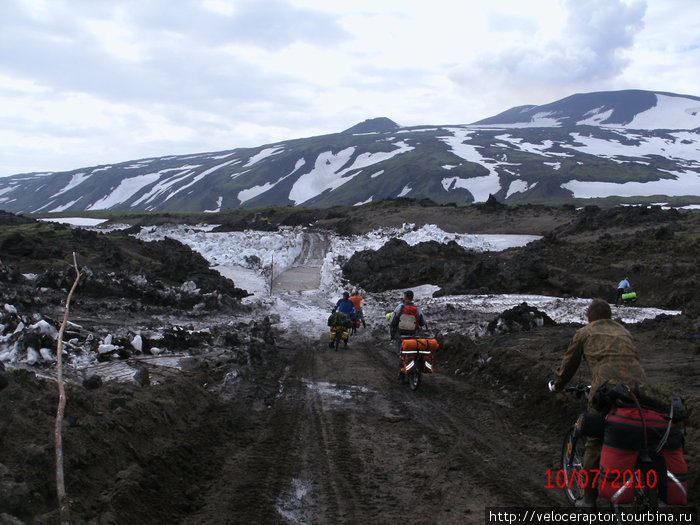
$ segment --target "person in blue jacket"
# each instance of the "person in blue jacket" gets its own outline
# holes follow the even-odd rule
[[[347,316],[347,320],[343,324],[348,327],[354,322],[354,317],[355,311],[353,302],[349,300],[349,296],[350,296],[348,292],[344,292],[342,297],[336,304],[332,311],[332,314],[338,313],[343,314]],[[348,344],[347,337],[344,341],[345,347]]]
[[[617,293],[616,306],[622,302],[622,296],[624,293],[628,293],[632,290],[630,282],[628,277],[625,277],[618,285],[617,289]]]
[[[347,291],[343,293],[343,298],[339,299],[332,311],[332,313],[338,312],[346,314],[352,320],[355,312],[354,303],[349,299],[350,295]]]

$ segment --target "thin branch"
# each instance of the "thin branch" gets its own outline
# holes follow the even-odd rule
[[[68,498],[66,497],[63,466],[62,428],[66,399],[63,378],[62,352],[63,350],[63,336],[65,328],[68,322],[69,306],[72,295],[77,285],[81,274],[78,269],[75,251],[73,254],[73,262],[76,273],[76,277],[67,297],[63,321],[59,330],[57,348],[57,379],[59,395],[59,400],[56,419],[55,432],[56,476],[57,494],[59,509],[60,521],[61,525],[70,525],[70,508]]]

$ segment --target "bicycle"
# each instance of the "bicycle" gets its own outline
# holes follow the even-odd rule
[[[342,342],[347,348],[349,335],[349,330],[347,326],[336,325],[330,328],[330,336],[331,340],[328,347],[334,348],[337,352]]]
[[[575,504],[582,500],[584,489],[588,487],[599,487],[603,484],[612,482],[606,479],[607,472],[603,473],[602,469],[592,470],[591,474],[583,469],[583,458],[586,446],[586,436],[591,430],[587,425],[586,412],[577,419],[571,428],[566,432],[561,454],[561,470],[564,474],[563,485],[557,480],[557,485],[562,486],[566,496],[570,503]],[[630,488],[634,487],[634,497],[632,504],[633,512],[658,511],[659,496],[658,479],[656,473],[657,464],[655,464],[648,450],[641,450],[633,469],[623,471],[619,488],[614,485],[617,490],[610,499],[610,505],[616,516],[617,523],[622,525],[621,508],[620,504],[614,503],[617,497]],[[579,398],[583,397],[588,400],[590,393],[590,385],[579,385],[565,387],[564,392],[572,393]],[[596,434],[602,437],[602,425],[597,430]],[[553,381],[549,381],[549,390],[553,392]],[[591,417],[588,421],[594,428],[596,424]],[[592,474],[595,479],[590,479]],[[619,480],[619,476],[613,482]]]
[[[410,388],[414,391],[418,389],[421,379],[422,373],[434,373],[434,357],[431,351],[438,348],[439,345],[435,339],[416,335],[400,335],[400,352],[401,370],[408,382]]]

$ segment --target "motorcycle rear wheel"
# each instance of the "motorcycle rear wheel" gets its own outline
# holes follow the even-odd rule
[[[410,387],[413,391],[417,390],[420,384],[421,374],[421,370],[411,370],[407,375],[408,382]]]

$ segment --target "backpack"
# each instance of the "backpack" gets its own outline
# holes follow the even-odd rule
[[[327,321],[328,326],[331,327],[339,326],[343,327],[347,327],[351,326],[350,322],[350,318],[346,314],[339,312],[335,312],[330,315]]]
[[[402,332],[413,332],[417,331],[419,326],[418,319],[418,310],[416,306],[411,304],[404,304],[399,317],[398,329]]]

